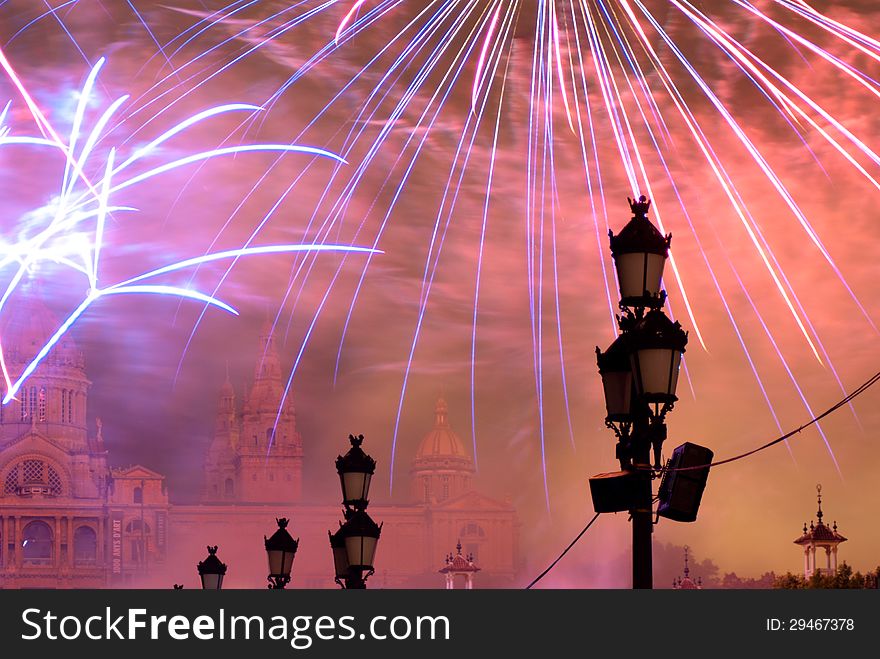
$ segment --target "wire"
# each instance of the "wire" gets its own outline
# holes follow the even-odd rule
[[[552,570],[556,565],[574,546],[580,539],[599,517],[599,513],[596,513],[592,519],[563,552],[537,577],[525,588],[530,589]]]
[[[860,395],[880,380],[880,371],[856,389],[824,412],[797,428],[769,442],[754,449],[736,456],[708,464],[686,467],[664,469],[665,472],[678,472],[699,470],[731,463],[748,457],[782,442],[799,433],[822,420]]]
[[[795,429],[754,449],[736,456],[708,464],[670,469],[664,469],[665,472],[689,471],[705,469],[731,463],[745,458],[767,449],[786,440],[791,437],[816,424],[866,391],[880,380],[880,372],[878,372],[849,394],[822,413]],[[556,565],[574,546],[589,529],[601,514],[597,513],[561,554],[537,577],[525,589],[530,589],[552,570]]]

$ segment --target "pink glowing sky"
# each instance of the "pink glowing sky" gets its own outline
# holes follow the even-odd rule
[[[509,81],[483,258],[476,350],[475,422],[481,487],[492,494],[512,496],[522,516],[522,541],[531,569],[541,570],[592,516],[586,478],[615,468],[612,435],[606,429],[593,348],[613,340],[602,272],[612,264],[604,235],[598,237],[584,186],[579,144],[560,119],[556,135],[558,288],[573,444],[564,407],[551,278],[544,288],[544,406],[550,513],[544,504],[528,291],[525,235],[525,73],[514,69]],[[843,396],[827,365],[818,363],[783,304],[740,224],[680,122],[670,121],[671,139],[663,148],[697,235],[677,205],[671,185],[660,180],[654,189],[707,350],[692,332],[686,357],[690,381],[682,378],[665,453],[686,440],[709,446],[720,459],[751,449],[779,434],[697,245],[699,239],[785,431],[810,418],[731,267],[732,262],[814,411],[822,411]],[[182,361],[183,349],[201,308],[168,300],[103,300],[73,332],[89,359],[92,416],[103,416],[105,437],[115,463],[140,462],[167,474],[177,499],[192,496],[227,361],[240,392],[255,358],[256,327],[282,304],[295,260],[275,256],[241,263],[220,290],[223,298],[243,311],[240,319],[210,310]],[[315,501],[336,497],[331,462],[349,432],[363,432],[381,466],[375,489],[400,500],[407,488],[388,493],[391,438],[437,208],[471,99],[465,83],[448,103],[392,213],[351,318],[336,383],[332,375],[343,325],[365,258],[349,257],[323,306],[294,381],[298,419],[306,447],[306,492]],[[262,103],[331,36],[344,7],[297,27],[191,92],[192,83],[236,57],[249,43],[226,38],[281,6],[265,1],[227,25],[215,26],[164,61],[151,37],[123,2],[85,0],[23,28],[42,11],[30,1],[0,2],[0,45],[52,122],[66,129],[90,61],[108,57],[96,94],[102,108],[124,91],[133,94],[126,119],[107,139],[131,149],[188,114],[228,101]],[[712,471],[697,524],[662,523],[655,529],[658,542],[691,545],[695,556],[745,576],[800,569],[801,557],[792,542],[815,513],[815,483],[822,482],[826,513],[849,539],[840,556],[861,570],[880,564],[880,531],[875,522],[880,390],[872,390],[844,409],[822,424],[840,466],[839,473],[815,428],[751,459]],[[869,315],[880,319],[876,280],[877,206],[871,185],[811,130],[798,136],[717,52],[657,1],[651,4],[788,186]],[[106,266],[115,277],[209,250],[238,247],[309,162],[289,155],[274,169],[271,155],[246,155],[181,171],[132,190],[122,199],[142,212],[117,219],[108,227]],[[481,130],[440,255],[404,402],[394,476],[400,482],[441,392],[449,399],[451,424],[470,443],[470,367],[474,288],[492,132]],[[782,202],[705,100],[686,84],[682,87],[791,282],[848,390],[878,371],[878,337]],[[241,128],[234,119],[219,119],[169,146],[182,152],[231,142],[299,142],[338,150],[376,76],[355,83],[313,126],[309,122],[394,30],[399,16],[347,45],[284,93],[262,121]],[[875,149],[880,131],[876,97],[731,8],[717,17]],[[371,244],[409,159],[397,160],[417,119],[415,111],[404,116],[347,205],[335,241]],[[3,239],[12,238],[29,211],[48,202],[61,169],[37,152],[0,148]],[[604,517],[547,580],[557,586],[626,584],[618,571],[630,531],[624,515]],[[309,216],[326,217],[332,205],[320,196],[334,168],[328,161],[305,171],[260,235],[260,244],[310,240]],[[291,365],[342,259],[321,255],[307,278],[298,276],[280,317],[286,363]],[[607,166],[604,187],[611,227],[618,231],[629,218],[626,185],[596,100],[598,151]],[[161,44],[198,20],[190,12],[135,2]],[[849,0],[827,10],[839,20],[869,32],[880,16],[873,2]],[[69,309],[71,288],[86,285],[48,267],[40,272],[59,312]],[[0,104],[11,98],[13,133],[34,133],[26,108],[6,79],[0,79]],[[880,77],[878,62],[855,56],[828,40],[825,45],[873,77]],[[678,283],[668,278],[672,312],[691,330]],[[213,288],[223,270],[211,266],[195,277],[202,288]],[[180,0],[176,7],[195,11],[221,3]],[[208,53],[177,76],[167,74],[201,53]]]

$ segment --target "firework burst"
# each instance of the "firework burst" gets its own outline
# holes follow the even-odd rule
[[[112,102],[88,132],[84,132],[85,116],[98,75],[104,63],[103,58],[93,67],[81,91],[70,133],[65,141],[40,109],[1,50],[0,64],[21,95],[40,131],[41,136],[16,136],[5,122],[11,103],[7,103],[0,115],[0,147],[24,146],[45,149],[63,159],[65,164],[59,192],[47,205],[25,215],[0,242],[0,272],[12,271],[0,300],[0,314],[28,274],[34,272],[42,262],[52,262],[81,275],[87,280],[87,289],[83,298],[19,373],[12,374],[7,367],[0,336],[0,363],[5,381],[4,405],[11,401],[28,378],[82,315],[97,301],[108,296],[142,294],[171,296],[198,301],[234,314],[237,310],[215,296],[185,287],[152,283],[161,276],[220,260],[233,260],[252,255],[327,251],[376,253],[370,249],[342,245],[292,244],[256,246],[210,253],[165,265],[114,283],[98,282],[106,222],[115,214],[137,211],[132,207],[110,204],[113,196],[130,187],[150,181],[155,177],[181,167],[219,157],[251,152],[274,152],[308,154],[345,163],[343,159],[328,151],[307,146],[278,144],[252,144],[227,147],[191,153],[181,158],[157,164],[135,174],[129,173],[133,166],[155,154],[163,144],[209,118],[232,112],[258,112],[262,108],[245,104],[230,104],[214,107],[187,118],[123,159],[118,157],[116,146],[103,149],[106,156],[100,168],[101,174],[92,182],[85,172],[95,167],[93,161],[102,133],[129,97],[124,95]]]
[[[211,4],[212,10],[187,10],[194,22],[156,50],[154,57],[168,67],[168,74],[138,100],[127,121],[144,115],[146,122],[259,53],[293,64],[293,74],[259,105],[269,111],[308,80],[346,75],[303,133],[322,122],[336,123],[337,152],[353,165],[335,169],[308,223],[324,240],[347,222],[376,250],[392,225],[401,222],[394,209],[412,185],[418,163],[433,158],[436,141],[449,138],[448,166],[437,178],[438,201],[424,235],[425,253],[415,323],[407,349],[392,436],[392,463],[410,375],[449,233],[464,222],[473,233],[474,273],[468,283],[472,442],[475,458],[478,345],[483,304],[494,291],[486,283],[484,267],[493,224],[508,222],[523,238],[504,247],[525,259],[525,277],[516,286],[527,295],[532,369],[542,458],[545,454],[545,388],[550,358],[560,373],[569,434],[574,444],[566,378],[566,336],[560,286],[570,275],[563,269],[561,225],[571,217],[568,188],[577,180],[580,233],[595,237],[609,330],[616,334],[616,286],[604,236],[622,222],[610,219],[604,199],[648,194],[661,230],[687,239],[691,249],[671,256],[671,298],[705,350],[713,338],[704,328],[705,307],[692,293],[695,279],[706,280],[720,303],[776,427],[782,429],[743,316],[728,301],[745,299],[752,324],[763,334],[805,409],[813,411],[791,365],[791,348],[780,343],[789,333],[842,390],[843,382],[781,252],[793,245],[817,255],[871,333],[878,330],[793,191],[793,180],[771,156],[772,140],[754,126],[737,96],[749,96],[751,107],[773,117],[774,138],[815,160],[818,181],[824,181],[823,162],[834,156],[870,190],[879,190],[880,161],[873,135],[837,114],[832,100],[813,93],[803,69],[821,72],[876,102],[880,89],[873,73],[880,62],[880,41],[802,0],[726,0],[710,10],[691,0],[307,0],[292,3],[240,0]],[[753,187],[774,198],[775,224],[787,228],[782,241],[761,221]],[[354,309],[372,261],[368,254],[351,300],[337,354],[337,371]],[[699,179],[725,207],[708,217],[688,179]],[[460,207],[465,187],[478,185],[481,213],[464,214]],[[307,255],[298,262],[299,287],[287,293],[296,300],[316,261]],[[502,197],[512,194],[523,201],[517,217],[498,215]],[[323,45],[309,52],[294,45],[303,32],[322,34]],[[500,183],[499,168],[510,170],[513,158],[521,174],[515,190]],[[330,291],[329,286],[296,356],[288,387]],[[783,50],[805,65],[798,68],[777,67],[773,54]],[[358,197],[374,199],[361,219],[352,217]],[[754,270],[766,292],[753,290]],[[249,124],[257,131],[263,118],[255,114]],[[767,312],[770,307],[784,310],[786,319]],[[543,491],[550,506],[545,462]],[[352,117],[340,129],[338,116]]]

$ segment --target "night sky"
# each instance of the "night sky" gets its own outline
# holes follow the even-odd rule
[[[362,433],[378,465],[376,500],[406,500],[408,462],[430,424],[437,395],[448,398],[452,425],[471,446],[471,358],[476,278],[480,269],[473,391],[479,487],[499,499],[510,494],[522,517],[522,543],[530,569],[540,571],[592,517],[586,478],[615,468],[613,435],[607,430],[594,350],[614,339],[605,282],[614,291],[605,219],[616,232],[630,219],[626,196],[631,195],[600,93],[592,86],[589,107],[603,182],[587,193],[581,147],[558,102],[553,111],[555,180],[538,175],[539,199],[527,194],[531,46],[524,18],[511,54],[498,69],[452,210],[443,195],[463,132],[470,124],[475,55],[470,57],[427,135],[419,123],[446,71],[442,62],[411,100],[353,190],[345,187],[418,70],[414,65],[381,84],[381,76],[406,43],[394,43],[364,74],[357,74],[415,16],[417,3],[406,3],[307,70],[304,63],[329,42],[351,3],[344,2],[282,31],[278,27],[322,3],[263,2],[181,39],[179,34],[226,3],[211,0],[156,3],[82,0],[47,16],[41,2],[0,1],[0,46],[41,109],[62,134],[69,132],[78,90],[95,60],[107,57],[86,122],[90,126],[121,93],[132,94],[98,145],[89,173],[98,176],[111,145],[127,154],[184,118],[214,105],[238,101],[267,107],[256,121],[242,113],[213,118],[169,142],[154,158],[158,162],[229,144],[295,142],[347,153],[347,167],[304,155],[244,154],[174,171],[120,192],[113,202],[140,210],[114,215],[107,228],[101,279],[114,282],[175,260],[241,246],[270,212],[254,244],[322,241],[378,247],[385,252],[369,261],[364,255],[274,256],[243,258],[220,285],[218,295],[242,313],[235,317],[190,301],[141,296],[102,299],[71,331],[88,358],[91,424],[100,415],[113,464],[142,463],[167,475],[173,501],[197,497],[201,461],[211,435],[219,390],[227,367],[241,400],[256,359],[257,334],[266,317],[275,318],[287,373],[301,350],[292,388],[305,447],[305,497],[319,503],[338,498],[332,462],[350,432]],[[707,446],[721,459],[749,450],[802,423],[843,397],[842,388],[850,391],[878,371],[878,331],[867,319],[880,320],[876,280],[876,187],[805,121],[783,114],[669,2],[646,3],[777,174],[821,240],[864,312],[710,101],[656,38],[651,39],[753,218],[763,245],[799,301],[822,362],[815,358],[742,224],[655,73],[646,76],[668,130],[654,147],[638,109],[652,116],[639,87],[621,90],[653,184],[653,198],[672,243],[680,280],[666,268],[671,312],[691,333],[665,453],[686,440]],[[839,556],[862,571],[880,563],[880,531],[875,522],[880,390],[871,390],[821,424],[840,469],[815,427],[764,453],[712,471],[697,523],[655,526],[657,542],[691,546],[694,556],[743,575],[800,570],[803,559],[793,541],[816,512],[815,484],[822,482],[825,513],[848,539]],[[877,148],[880,62],[821,32],[770,1],[753,4],[865,74],[868,88],[730,2],[695,3],[871,148]],[[6,245],[33,233],[45,205],[56,195],[64,161],[44,150],[7,145],[0,148],[1,237]],[[550,586],[628,585],[626,515],[604,517],[545,581]],[[88,285],[83,275],[46,263],[33,273],[56,312],[69,314]],[[828,15],[868,34],[880,17],[874,1],[836,1]],[[0,78],[0,102],[13,101],[6,122],[13,135],[36,135],[36,125],[6,75]],[[542,394],[549,508],[545,501],[533,328],[542,328]],[[213,292],[226,270],[217,264],[162,280]],[[530,245],[542,243],[544,280],[540,308],[529,296]],[[414,329],[422,324],[406,384],[390,493],[392,437]],[[850,145],[847,150],[870,177],[880,175],[880,167]],[[493,180],[481,257],[484,207],[490,172]],[[425,269],[434,277],[422,314]],[[744,343],[766,391],[772,414],[747,358]],[[366,102],[376,112],[366,124],[357,117]],[[528,228],[529,203],[545,212]],[[812,109],[819,127],[841,136]],[[363,125],[365,133],[352,145],[349,132]],[[596,81],[584,47],[587,82]],[[15,270],[0,271],[4,287]],[[275,97],[292,75],[303,73]]]

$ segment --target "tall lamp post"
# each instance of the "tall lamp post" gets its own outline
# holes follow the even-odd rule
[[[263,537],[268,560],[269,574],[267,578],[269,582],[268,589],[284,589],[290,581],[293,562],[300,541],[294,540],[287,530],[289,520],[285,518],[280,518],[276,520],[278,528],[270,538]]]
[[[709,469],[695,469],[686,483],[684,477],[667,479],[661,463],[661,449],[667,435],[665,417],[677,400],[676,391],[680,364],[687,342],[687,335],[678,322],[672,322],[663,311],[667,293],[661,289],[664,266],[669,254],[671,235],[663,236],[647,217],[651,202],[643,195],[637,201],[629,200],[633,217],[618,235],[608,232],[620,290],[620,334],[606,351],[595,348],[606,402],[606,424],[617,436],[616,456],[621,471],[596,476],[589,481],[596,513],[629,511],[632,519],[633,565],[633,589],[653,588],[651,537],[654,522],[652,479],[664,475],[660,490],[661,505],[658,514],[682,521],[694,521]],[[707,465],[711,460],[712,452],[692,444],[686,444],[678,449],[666,469],[670,474],[687,465]],[[675,511],[669,512],[671,497]]]
[[[366,579],[374,573],[374,559],[382,525],[377,525],[366,512],[370,485],[376,464],[375,460],[362,450],[363,435],[349,435],[351,448],[345,455],[337,457],[336,466],[342,490],[345,522],[341,523],[336,533],[328,532],[334,561],[335,582],[345,589],[366,589]]]

